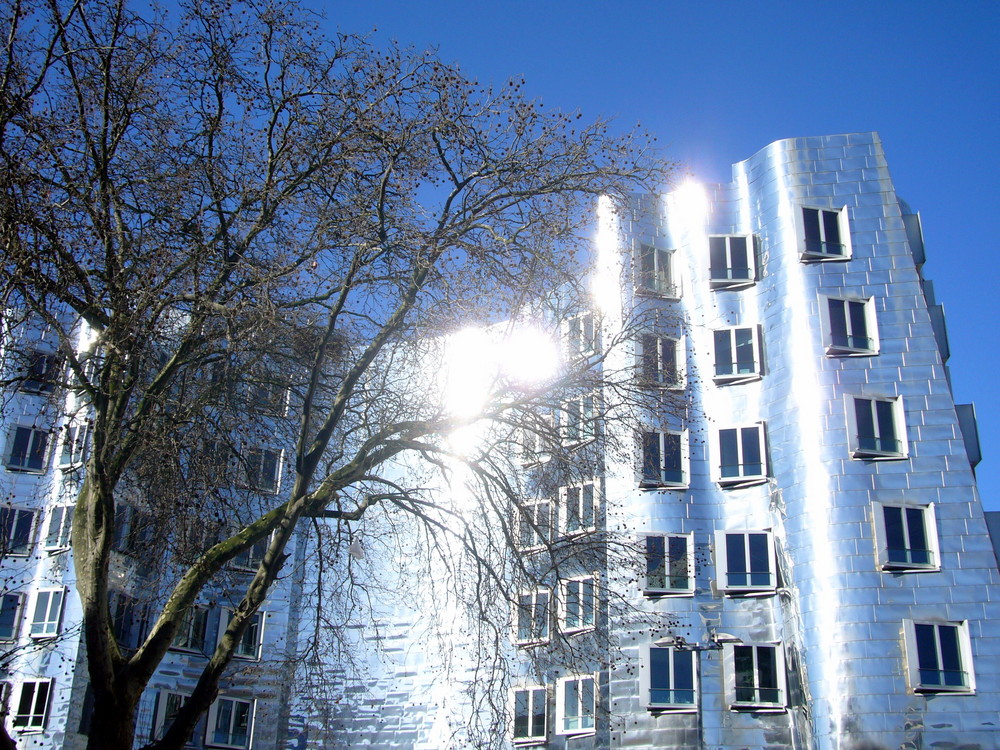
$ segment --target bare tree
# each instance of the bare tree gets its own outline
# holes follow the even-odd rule
[[[191,2],[180,16],[144,15],[117,0],[4,1],[7,31],[0,80],[1,215],[5,348],[24,320],[40,321],[52,331],[67,376],[60,390],[75,393],[92,441],[76,504],[72,544],[94,702],[90,748],[132,748],[138,700],[200,592],[223,574],[226,563],[265,539],[266,553],[190,698],[154,748],[180,748],[212,702],[233,651],[286,561],[284,551],[299,524],[312,516],[356,523],[384,505],[420,521],[429,536],[444,532],[439,510],[428,510],[418,488],[399,483],[398,462],[437,468],[456,457],[502,497],[517,496],[482,453],[465,457],[446,442],[455,429],[487,419],[518,425],[576,376],[564,375],[540,389],[496,381],[477,410],[458,414],[442,400],[429,373],[441,338],[468,325],[523,318],[532,305],[558,288],[564,308],[547,318],[558,322],[581,293],[578,242],[596,195],[617,196],[665,175],[643,135],[613,135],[607,123],[582,124],[578,115],[544,111],[514,83],[498,88],[480,85],[432,54],[374,48],[356,37],[323,38],[295,5]],[[142,642],[125,651],[116,641],[108,603],[116,524],[136,509],[150,519],[181,518],[158,533],[173,562],[162,571],[163,596]],[[290,388],[297,422],[288,436],[290,491],[278,496],[185,491],[246,457],[240,432],[257,429],[233,393],[276,384]],[[222,537],[184,533],[200,524]],[[503,516],[511,506],[496,500],[493,510]],[[565,400],[548,405],[565,413]]]

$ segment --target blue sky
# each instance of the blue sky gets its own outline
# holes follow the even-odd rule
[[[946,308],[952,354],[950,363],[957,402],[976,402],[984,454],[978,473],[985,507],[1000,511],[1000,415],[995,398],[1000,342],[995,326],[1000,317],[1000,292],[983,256],[1000,254],[990,221],[1000,203],[1000,41],[1000,3],[969,0],[953,4],[922,2],[709,2],[546,0],[472,3],[452,0],[343,0],[324,6],[329,31],[371,33],[376,44],[391,39],[418,48],[436,47],[444,60],[458,62],[468,75],[498,83],[516,74],[526,77],[525,91],[549,107],[581,110],[586,117],[613,116],[627,126],[638,122],[657,135],[666,155],[681,162],[701,181],[729,181],[731,163],[748,157],[771,141],[787,137],[879,130],[898,194],[922,214],[928,259],[924,271]]]

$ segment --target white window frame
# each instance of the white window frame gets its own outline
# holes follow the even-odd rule
[[[777,569],[774,537],[770,530],[754,529],[735,529],[715,532],[715,543],[718,590],[730,596],[767,595],[775,592],[777,588]],[[744,568],[750,568],[751,552],[751,534],[755,537],[765,536],[768,570],[729,570],[728,537],[733,536],[742,537]],[[730,581],[730,572],[735,577],[742,575],[747,577],[744,582]],[[762,580],[764,575],[768,576],[766,581]]]
[[[211,705],[208,714],[205,737],[205,747],[212,747],[227,748],[231,750],[246,750],[252,746],[256,701],[252,699],[238,698],[220,695]],[[220,717],[221,706],[225,703],[240,704],[248,706],[247,719],[247,729],[246,742],[242,744],[216,741],[214,737]],[[230,718],[228,734],[231,741],[235,712]]]
[[[732,326],[713,329],[712,333],[713,369],[713,381],[718,385],[747,383],[761,379],[763,372],[761,337],[759,326],[752,325],[748,326]],[[752,370],[745,372],[739,371],[739,362],[733,362],[721,363],[729,366],[726,371],[720,372],[719,351],[717,339],[724,335],[727,339],[731,356],[735,356],[737,349],[737,334],[742,331],[750,331],[753,358]]]
[[[91,436],[91,427],[89,423],[68,426],[64,429],[62,442],[58,460],[58,467],[65,469],[69,469],[81,466],[85,463],[89,455]]]
[[[552,623],[552,591],[544,587],[519,591],[514,614],[514,628],[515,642],[520,646],[532,646],[547,643],[550,638]]]
[[[765,482],[769,479],[768,457],[765,425],[764,421],[756,423],[722,427],[717,429],[713,443],[717,458],[715,465],[715,481],[722,487],[740,487]],[[755,431],[758,450],[760,458],[760,473],[749,472],[749,467],[758,465],[746,462],[746,441],[747,431]],[[722,443],[724,434],[736,430],[736,443],[738,463],[724,466]],[[738,467],[739,475],[726,474],[726,468]]]
[[[637,380],[643,386],[673,390],[683,390],[686,386],[686,353],[685,338],[681,336],[669,336],[651,332],[643,332],[635,339],[635,352]],[[666,342],[672,342],[674,365],[672,375],[665,365],[664,351]],[[648,351],[652,347],[652,352]]]
[[[822,295],[819,299],[819,309],[824,350],[828,356],[854,357],[873,356],[879,353],[880,347],[874,298],[828,296]],[[830,306],[836,303],[843,303],[847,340],[835,342],[834,338]],[[850,305],[862,305],[864,331],[856,331]]]
[[[709,280],[710,288],[716,290],[731,290],[745,288],[755,284],[757,271],[756,266],[756,257],[755,236],[751,234],[708,235],[709,251]],[[737,278],[732,276],[734,270],[732,240],[738,238],[744,239],[746,243],[747,260],[748,266],[746,276]],[[725,268],[720,270],[725,271],[725,276],[716,276],[717,269],[712,266],[712,260],[713,256],[712,247],[713,240],[722,240],[724,244],[724,251],[726,263]]]
[[[244,387],[245,398],[248,408],[256,413],[279,417],[283,417],[287,412],[289,393],[288,383],[266,371],[255,370]]]
[[[8,433],[8,440],[4,458],[7,471],[30,474],[41,474],[45,472],[48,461],[50,445],[50,435],[48,430],[30,425],[12,425]],[[27,432],[27,441],[26,452],[16,461],[15,448],[19,432]],[[40,453],[40,458],[37,466],[32,464],[32,457]]]
[[[689,435],[687,430],[678,431],[672,430],[653,430],[640,433],[640,458],[639,487],[643,489],[684,489],[689,486],[690,476],[690,454]],[[667,436],[679,439],[680,461],[680,475],[667,476],[665,461],[667,454]],[[656,441],[659,462],[658,477],[647,476],[647,463],[653,464],[654,456],[647,456],[647,440],[651,446]]]
[[[46,725],[54,691],[55,684],[54,680],[48,678],[21,680],[17,694],[17,700],[11,702],[9,713],[12,728],[19,733],[39,732],[44,730]],[[25,713],[21,709],[26,697],[25,692],[30,686],[32,693],[29,699],[30,703]],[[43,699],[39,700],[39,689],[41,685],[45,685],[45,693]]]
[[[976,693],[976,684],[968,621],[919,620],[903,619],[903,625],[908,681],[911,692],[922,694],[937,694],[970,695]],[[942,628],[953,629],[957,642],[960,672],[964,676],[965,684],[940,684],[943,660],[941,633]],[[918,626],[923,626],[922,632],[931,633],[932,643],[935,653],[935,664],[921,666],[919,659]],[[928,679],[935,671],[939,676],[935,679]]]
[[[548,498],[530,498],[521,501],[515,511],[517,521],[516,538],[517,548],[523,552],[535,551],[545,548],[552,540],[556,520],[554,516],[555,510],[553,502]],[[531,543],[526,543],[525,535],[532,536]],[[546,514],[543,518],[540,514],[543,508]]]
[[[877,562],[880,569],[899,573],[904,572],[931,572],[940,570],[940,552],[934,503],[918,503],[902,501],[885,501],[873,503],[873,517],[875,532]],[[889,543],[885,517],[887,508],[901,511],[903,549],[893,551],[898,554],[890,554]],[[915,533],[910,522],[910,512],[918,512],[927,549],[920,549],[913,547]],[[926,560],[912,558],[922,556],[918,553],[924,553]],[[911,558],[907,560],[898,559],[902,556]]]
[[[556,690],[556,734],[563,735],[577,735],[594,734],[596,730],[596,711],[599,698],[599,681],[597,673],[584,675],[573,675],[561,678],[557,681]],[[567,714],[566,693],[569,683],[576,683],[576,705],[568,708],[574,712]],[[585,703],[584,692],[581,688],[585,686],[588,680],[591,684],[593,703],[588,707]]]
[[[849,445],[852,458],[867,460],[896,460],[908,458],[908,443],[906,427],[905,412],[902,397],[878,396],[861,396],[848,394],[844,397],[848,428]],[[867,402],[871,404],[872,420],[876,434],[862,437],[859,433],[857,414],[857,402]],[[876,403],[891,403],[892,430],[894,434],[890,437],[882,434]],[[891,446],[883,443],[889,440],[894,441],[895,445]],[[899,450],[888,450],[894,446]]]
[[[694,538],[693,533],[679,534],[651,534],[641,536],[643,568],[643,593],[647,596],[693,596],[695,587]],[[684,586],[670,586],[674,578],[671,571],[671,540],[684,540],[683,558],[687,573]],[[650,549],[651,540],[662,540],[663,550],[663,566],[662,583],[650,577],[650,563],[655,551]]]
[[[547,740],[548,730],[549,702],[548,687],[541,685],[526,685],[512,689],[512,699],[511,714],[513,722],[512,727],[512,742],[515,746],[520,747],[535,745],[544,745]],[[528,732],[520,735],[517,731],[518,727],[519,709],[518,700],[519,694],[525,694],[526,708],[525,723]],[[538,706],[537,702],[540,698],[542,702],[542,727],[537,727],[536,719]]]
[[[245,661],[259,661],[261,657],[265,622],[265,613],[260,610],[256,612],[239,642],[235,646],[233,650],[233,658]],[[223,636],[231,621],[235,611],[228,608],[220,608],[216,644],[221,643]]]
[[[560,525],[563,536],[571,536],[577,534],[584,534],[595,530],[600,502],[598,480],[594,480],[562,487],[559,491]],[[590,513],[586,512],[588,493],[590,497]]]
[[[0,613],[4,610],[8,602],[12,603],[10,608],[13,612],[11,630],[10,635],[6,635],[0,634],[0,641],[9,641],[16,640],[19,636],[20,631],[24,614],[24,608],[25,598],[24,594],[17,592],[8,592],[0,595]]]
[[[681,295],[681,288],[676,266],[675,251],[659,248],[647,243],[641,243],[636,248],[634,256],[634,273],[635,289],[637,294],[677,300]],[[647,255],[651,255],[653,260],[651,272],[643,269]]]
[[[65,601],[65,588],[45,588],[37,590],[33,598],[32,615],[29,627],[29,635],[33,638],[50,638],[58,635],[61,629],[61,622]]]
[[[564,338],[567,357],[570,361],[580,358],[590,357],[600,352],[601,344],[601,332],[600,323],[594,312],[588,311],[568,318],[563,323]]]
[[[203,605],[191,605],[183,618],[170,647],[171,650],[189,653],[205,654],[208,643],[207,632],[209,617],[209,608]]]
[[[0,510],[0,520],[2,524],[0,528],[0,534],[3,538],[0,544],[0,556],[9,557],[26,557],[30,555],[34,544],[38,511],[21,507],[3,506]],[[24,527],[27,518],[27,534],[22,536],[17,532]],[[15,544],[20,541],[24,542],[20,544]]]
[[[518,430],[520,458],[522,466],[526,467],[539,465],[549,460],[553,446],[558,440],[554,426],[555,422],[551,413],[533,416],[533,426],[522,425]]]
[[[67,504],[51,505],[47,511],[45,531],[43,542],[43,549],[50,551],[57,551],[69,549],[71,545],[72,522],[75,509],[75,505]]]
[[[799,257],[802,262],[827,262],[846,261],[851,259],[853,254],[848,209],[846,205],[837,208],[808,205],[801,205],[794,213],[799,249]],[[823,213],[836,214],[836,219],[840,242],[844,252],[836,254],[823,251],[828,241]],[[804,211],[815,211],[820,212],[818,218],[821,247],[810,247],[806,239]]]
[[[771,643],[724,643],[723,648],[723,655],[726,701],[730,710],[760,712],[781,713],[786,711],[787,703],[787,689],[784,651],[781,644]],[[735,659],[737,648],[752,648],[753,684],[749,686],[737,686],[737,679]],[[773,687],[761,687],[760,657],[763,649],[772,651],[775,659],[775,674],[777,686]],[[776,690],[778,700],[767,700],[760,694],[760,690]],[[742,691],[750,688],[754,694],[749,700]]]
[[[599,590],[598,577],[595,573],[561,580],[559,588],[560,592],[559,602],[561,631],[565,634],[571,634],[592,630],[596,627],[599,605]],[[578,586],[577,603],[578,613],[574,613],[575,619],[580,619],[575,624],[570,623],[570,613],[572,596],[570,589]],[[585,592],[588,583],[590,587],[589,603]]]
[[[153,738],[157,740],[162,739],[164,735],[187,699],[191,696],[177,691],[162,690],[157,692],[156,705],[153,727]],[[174,706],[173,711],[169,711],[171,699],[178,699],[178,705]]]
[[[242,459],[244,466],[245,485],[248,489],[265,494],[276,494],[280,491],[283,463],[283,450],[266,446],[252,446],[244,449],[242,453]],[[265,460],[268,456],[273,457],[275,464],[273,482],[269,481],[271,477],[264,476]]]
[[[698,652],[692,649],[682,649],[675,646],[658,646],[654,644],[643,649],[642,666],[640,672],[640,695],[648,711],[659,713],[696,713],[698,709],[699,681],[699,665]],[[666,700],[654,700],[654,691],[653,655],[654,651],[667,653],[667,683],[670,687],[657,687],[656,699],[666,697]],[[680,694],[688,689],[677,687],[680,663],[690,657],[692,687],[689,701],[684,700],[687,696]],[[667,692],[668,696],[662,696],[661,692]],[[686,657],[678,657],[679,654],[686,654]]]
[[[591,391],[573,397],[564,401],[560,415],[563,426],[561,433],[564,444],[570,446],[584,445],[596,439],[598,432],[598,423],[599,401],[596,392]]]

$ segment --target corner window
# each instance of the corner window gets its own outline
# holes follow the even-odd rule
[[[72,520],[75,506],[69,505],[50,506],[48,513],[47,525],[45,535],[44,548],[48,550],[60,550],[69,548],[71,542]]]
[[[644,594],[653,596],[666,595],[691,595],[694,590],[694,555],[692,534],[684,535],[651,535],[644,538],[645,570]]]
[[[66,428],[58,463],[61,468],[68,468],[81,465],[86,462],[89,454],[90,440],[90,427],[88,423],[84,425],[72,425]]]
[[[636,286],[638,292],[664,297],[676,298],[680,296],[679,286],[675,282],[672,271],[672,252],[647,245],[640,245],[637,254],[637,263]]]
[[[32,510],[8,507],[1,507],[0,512],[0,543],[2,547],[0,555],[5,556],[26,556],[30,553],[36,512]]]
[[[752,285],[756,274],[754,254],[753,237],[745,235],[709,236],[710,268],[710,288],[715,289],[734,289]]]
[[[206,633],[208,618],[208,610],[205,606],[192,605],[186,613],[175,635],[171,648],[177,650],[189,651],[204,654],[206,645]]]
[[[515,745],[543,744],[547,734],[547,688],[538,686],[514,690],[514,717],[513,740]]]
[[[264,448],[251,448],[244,451],[246,485],[250,489],[272,494],[278,491],[280,478],[281,458],[281,451]]]
[[[42,394],[49,393],[53,390],[59,374],[61,363],[60,358],[54,353],[35,350],[28,353],[27,364],[24,377],[20,385],[20,390],[25,392]]]
[[[262,641],[264,617],[264,612],[257,611],[251,619],[240,640],[236,645],[233,651],[233,657],[238,659],[259,660],[260,652]],[[221,643],[222,636],[232,620],[234,612],[228,609],[223,609],[220,613],[220,617],[218,633],[218,639]]]
[[[717,482],[724,487],[737,487],[766,481],[767,474],[764,433],[764,425],[759,423],[755,425],[718,430],[719,457],[720,461]]]
[[[596,622],[597,604],[597,591],[596,578],[592,575],[565,580],[561,583],[562,615],[562,628],[565,633],[576,632],[593,628]]]
[[[582,485],[561,488],[563,531],[566,535],[592,530],[596,527],[596,512],[597,502],[595,482],[588,482]]]
[[[565,322],[565,332],[567,353],[571,359],[589,356],[600,352],[600,329],[593,313],[585,313],[571,318]]]
[[[597,434],[596,423],[596,396],[592,393],[587,393],[571,399],[565,402],[561,414],[563,421],[562,435],[564,442],[570,445],[584,443],[594,440]]]
[[[759,331],[757,327],[734,327],[715,330],[713,334],[714,346],[714,382],[718,384],[742,383],[759,379],[762,374],[762,363]]]
[[[156,701],[153,735],[154,739],[162,739],[165,734],[174,721],[189,696],[185,694],[165,691],[158,691]]]
[[[243,700],[225,697],[219,697],[209,708],[205,746],[243,750],[250,747],[254,708],[254,702],[250,700]]]
[[[878,563],[882,569],[897,572],[939,570],[940,565],[934,506],[902,503],[876,503],[874,507],[875,533]]]
[[[59,634],[65,589],[43,589],[36,592],[35,603],[29,633],[31,637],[50,637]]]
[[[847,215],[847,206],[837,209],[830,209],[803,207],[800,216],[801,223],[799,228],[800,246],[800,258],[804,261],[838,261],[850,259],[852,253]]]
[[[24,597],[21,593],[7,593],[0,596],[0,640],[13,640],[17,638],[19,629]]]
[[[718,531],[716,535],[716,551],[719,582],[719,589],[731,595],[762,593],[769,593],[775,591],[777,584],[775,554],[773,538],[769,531]]]
[[[40,680],[28,680],[21,683],[20,692],[14,704],[12,725],[15,729],[30,730],[41,730],[45,728],[53,684],[51,680],[44,679]]]
[[[865,398],[856,397],[848,399],[848,416],[851,457],[872,460],[906,458],[908,448],[906,438],[902,398]]]
[[[518,548],[523,551],[543,547],[549,543],[552,530],[552,515],[551,504],[548,499],[522,500],[518,513]]]
[[[539,589],[531,591],[523,592],[519,595],[516,618],[516,640],[519,645],[528,645],[540,643],[547,641],[549,637],[549,620],[550,614],[549,607],[550,593],[548,589]]]
[[[44,472],[48,441],[48,432],[39,428],[26,426],[15,426],[10,430],[6,460],[6,466],[8,470],[21,472],[40,473]]]
[[[639,379],[642,385],[666,388],[684,388],[684,368],[685,354],[682,340],[653,334],[641,334],[638,339],[637,354]]]
[[[904,626],[908,675],[911,689],[918,693],[963,693],[970,694],[975,692],[975,684],[967,622],[917,622],[906,620]]]
[[[831,356],[869,356],[879,353],[879,344],[875,319],[874,298],[860,299],[821,297],[820,302],[821,319],[826,353]]]
[[[784,657],[780,646],[770,645],[746,645],[724,644],[723,658],[727,676],[727,697],[731,710],[744,711],[783,711],[786,703],[785,690]]]
[[[687,469],[689,454],[687,432],[664,432],[647,432],[642,434],[642,473],[640,481],[640,488],[685,488],[688,484],[688,474]]]
[[[642,686],[647,689],[647,708],[652,711],[696,711],[696,685],[695,652],[671,647],[650,647],[648,658],[648,685]]]
[[[565,677],[559,680],[557,688],[557,733],[565,735],[591,733],[595,732],[596,696],[596,681],[593,675]]]

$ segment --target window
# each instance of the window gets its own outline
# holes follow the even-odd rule
[[[834,356],[869,356],[878,353],[879,345],[875,321],[874,298],[864,300],[860,299],[824,298],[820,297],[820,308],[826,354]]]
[[[642,434],[642,476],[640,482],[641,488],[685,488],[688,483],[687,468],[688,458],[688,447],[687,432],[648,432]]]
[[[544,546],[550,541],[552,527],[551,504],[547,499],[523,501],[519,511],[518,545],[521,550],[537,548]]]
[[[694,588],[694,555],[692,534],[684,535],[651,535],[644,538],[645,566],[644,593],[648,595],[693,594]]]
[[[254,373],[253,380],[246,385],[246,398],[248,407],[256,412],[278,416],[283,416],[286,412],[288,396],[288,385],[284,380],[266,371],[258,371]]]
[[[66,428],[59,460],[59,466],[65,468],[81,465],[86,462],[89,453],[90,439],[90,425],[72,425]]]
[[[24,599],[23,595],[18,593],[5,593],[0,599],[0,640],[12,640],[17,638],[20,622],[21,613]]]
[[[934,507],[930,505],[876,503],[874,508],[877,554],[878,563],[882,569],[896,571],[915,571],[938,570],[940,566]]]
[[[679,288],[675,285],[671,268],[672,258],[672,253],[666,250],[658,249],[648,245],[641,245],[638,252],[638,272],[636,278],[637,291],[667,297],[679,297]]]
[[[594,394],[585,394],[569,400],[564,404],[562,416],[564,420],[563,440],[570,444],[587,442],[593,440],[596,436],[596,399]]]
[[[709,236],[710,268],[710,286],[714,289],[732,289],[752,285],[755,280],[755,262],[752,236],[739,235]]]
[[[717,384],[740,383],[759,379],[762,374],[762,365],[759,330],[755,327],[738,327],[714,330],[714,380]]]
[[[554,428],[554,421],[551,413],[541,415],[533,414],[525,414],[525,423],[520,428],[520,440],[521,462],[526,466],[538,464],[548,459],[552,446],[556,444],[557,440]]]
[[[0,542],[3,546],[0,552],[3,556],[26,556],[31,552],[32,535],[34,527],[35,511],[26,509],[3,507],[0,510]]]
[[[55,385],[60,368],[60,359],[56,354],[35,350],[28,354],[24,380],[21,382],[20,389],[25,392],[36,393],[48,393],[52,391]]]
[[[684,650],[673,647],[650,647],[649,652],[648,672],[646,673],[643,687],[647,690],[647,706],[648,710],[677,711],[696,711],[695,654],[692,650]]]
[[[973,693],[975,688],[971,649],[966,622],[916,622],[905,620],[904,627],[908,672],[911,689],[918,693]]]
[[[584,313],[568,320],[565,325],[567,348],[570,358],[591,355],[600,352],[600,329],[592,313]]]
[[[41,730],[45,727],[49,703],[53,685],[51,680],[43,679],[41,680],[25,680],[20,687],[20,693],[16,702],[12,724],[15,729],[34,730]]]
[[[527,687],[514,691],[514,723],[513,740],[515,745],[539,744],[544,742],[547,734],[547,689],[543,687]]]
[[[210,707],[207,724],[206,746],[232,748],[239,750],[250,746],[254,708],[254,701],[220,697]]]
[[[263,632],[264,613],[256,612],[251,619],[240,640],[236,645],[233,651],[234,658],[255,660],[259,659]],[[220,612],[220,620],[218,634],[218,639],[221,643],[222,636],[232,620],[234,614],[232,610],[225,609]]]
[[[565,580],[561,583],[563,612],[562,625],[564,632],[575,632],[595,627],[597,609],[596,580],[593,575]]]
[[[166,732],[172,724],[189,696],[184,694],[164,691],[157,692],[154,726],[154,739],[162,739]]]
[[[753,425],[719,430],[719,448],[720,464],[718,481],[721,486],[741,486],[767,480],[765,453],[764,430],[763,423]]]
[[[269,493],[274,493],[278,491],[280,477],[281,451],[264,448],[249,448],[244,453],[246,480],[248,488]]]
[[[719,588],[729,594],[736,594],[774,591],[777,584],[775,555],[773,537],[769,531],[716,531],[716,547],[719,582]]]
[[[205,653],[206,639],[206,631],[208,619],[208,609],[202,606],[192,605],[185,615],[175,635],[171,648],[199,653]]]
[[[35,637],[50,637],[59,633],[64,596],[64,589],[46,589],[40,590],[36,593],[35,604],[30,629],[30,636]]]
[[[669,388],[682,388],[684,384],[683,372],[684,352],[681,340],[652,334],[641,334],[638,341],[639,379],[645,385]]]
[[[119,646],[124,650],[135,650],[145,637],[147,626],[147,608],[134,597],[120,591],[112,591],[111,595],[112,629]]]
[[[75,506],[69,505],[51,506],[48,512],[47,525],[44,544],[44,549],[51,550],[69,549],[71,541],[72,520]]]
[[[574,676],[560,679],[557,688],[557,734],[572,734],[593,733],[595,729],[596,697],[596,679],[591,675],[585,676]]]
[[[258,540],[248,547],[237,554],[231,561],[231,566],[238,570],[253,572],[257,571],[263,561],[271,541],[271,536],[268,535]]]
[[[22,426],[14,426],[10,432],[6,462],[7,470],[23,472],[40,473],[44,471],[48,440],[48,432],[34,427]]]
[[[901,398],[853,398],[853,405],[848,405],[848,418],[852,457],[873,460],[906,458],[907,448],[902,403]]]
[[[847,206],[840,209],[802,208],[800,234],[802,243],[800,257],[803,261],[848,260],[851,255],[850,235],[847,219]]]
[[[517,617],[517,643],[525,645],[547,641],[549,636],[549,606],[550,592],[546,589],[539,589],[532,591],[523,592],[518,596]]]
[[[565,535],[594,529],[596,525],[596,502],[595,485],[592,481],[579,486],[564,487],[561,491],[563,514],[563,527]]]
[[[724,644],[723,655],[727,677],[727,697],[731,710],[776,711],[783,711],[785,704],[785,687],[784,664],[782,649],[774,645],[758,645]],[[728,675],[732,675],[731,681]]]

